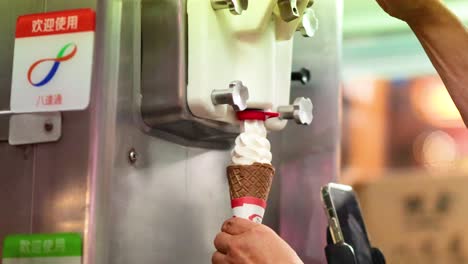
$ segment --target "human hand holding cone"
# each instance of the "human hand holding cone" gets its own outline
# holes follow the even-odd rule
[[[232,160],[234,164],[227,167],[227,174],[230,188],[231,204],[234,216],[244,218],[256,222],[261,223],[264,215],[270,190],[275,172],[274,168],[271,164],[271,159],[270,144],[266,137],[266,130],[263,121],[254,120],[256,121],[245,121],[243,125],[244,132],[236,139],[236,145],[232,153]]]

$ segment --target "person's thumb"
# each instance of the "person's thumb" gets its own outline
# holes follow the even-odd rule
[[[225,221],[223,225],[222,226],[221,231],[232,235],[239,235],[259,225],[259,224],[248,220],[236,217],[234,217]]]

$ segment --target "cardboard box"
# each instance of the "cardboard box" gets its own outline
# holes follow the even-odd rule
[[[455,264],[468,263],[468,173],[453,173],[446,175],[440,175],[436,177],[425,172],[407,172],[389,175],[381,180],[365,185],[355,186],[355,191],[357,192],[372,244],[382,250],[389,264],[428,264],[432,263],[443,264]]]

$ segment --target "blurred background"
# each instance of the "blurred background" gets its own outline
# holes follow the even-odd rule
[[[346,0],[344,14],[343,93],[342,170],[340,181],[354,186],[357,191],[373,243],[382,248],[390,263],[468,263],[468,244],[462,239],[468,235],[468,228],[463,228],[468,222],[468,171],[468,131],[444,86],[416,38],[406,24],[386,15],[373,0]],[[446,0],[447,5],[468,25],[468,0]]]

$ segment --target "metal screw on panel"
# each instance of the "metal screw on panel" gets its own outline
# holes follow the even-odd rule
[[[237,15],[241,15],[243,11],[247,10],[248,6],[248,1],[250,0],[211,0],[211,5],[214,10],[229,9],[232,14]]]
[[[138,154],[135,149],[131,149],[128,154],[128,158],[130,163],[132,164],[136,163],[136,162],[138,159]]]
[[[303,36],[306,37],[313,37],[317,31],[319,26],[319,22],[317,18],[313,9],[312,8],[308,8],[304,13],[302,20],[297,29],[297,31],[300,31]]]
[[[211,95],[212,103],[215,105],[221,105],[226,104],[230,105],[237,111],[244,111],[247,107],[247,100],[249,99],[249,95],[248,88],[240,81],[234,81],[229,84],[229,89],[213,90]]]
[[[280,12],[281,17],[285,22],[289,22],[295,19],[300,17],[299,12],[297,5],[297,0],[278,0],[278,5]]]
[[[44,125],[44,130],[47,132],[52,132],[52,131],[54,128],[54,126],[52,122],[46,122]]]
[[[309,98],[301,97],[296,99],[292,105],[288,106],[284,106],[278,107],[278,111],[280,114],[280,119],[287,120],[295,120],[297,124],[304,125],[311,125],[313,118],[313,106],[312,102]]]
[[[302,68],[298,71],[294,72],[292,72],[291,76],[291,80],[294,81],[299,81],[303,84],[305,85],[306,84],[310,81],[311,75],[309,70],[304,68]]]

